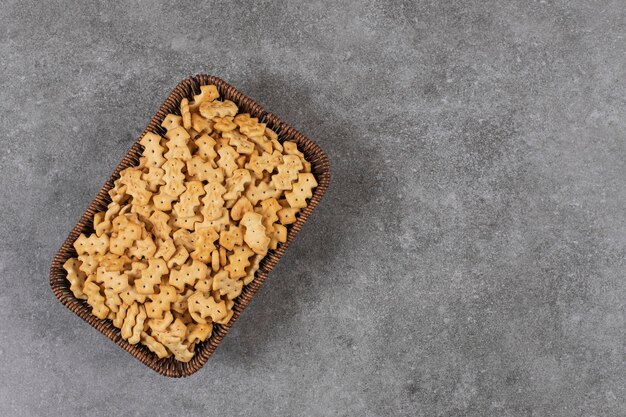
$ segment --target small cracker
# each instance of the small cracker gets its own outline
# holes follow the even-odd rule
[[[217,152],[220,157],[216,164],[223,169],[226,177],[232,177],[233,173],[238,167],[236,160],[240,155],[229,145],[225,145],[220,148]]]
[[[171,311],[165,311],[162,318],[148,318],[146,322],[147,327],[151,329],[151,330],[165,332],[169,325],[173,322],[174,318]]]
[[[193,287],[197,281],[206,277],[208,273],[208,268],[204,263],[194,259],[190,264],[185,264],[178,270],[175,269],[170,271],[169,284],[175,288],[180,292],[183,292],[186,285]]]
[[[219,260],[219,252],[216,248],[211,254],[211,269],[215,272],[219,270],[220,263]]]
[[[237,279],[242,278],[246,276],[246,269],[250,264],[249,259],[254,253],[251,249],[244,245],[235,247],[232,254],[228,256],[229,264],[224,267],[224,270],[227,271],[232,279]]]
[[[273,185],[266,182],[262,181],[257,184],[251,183],[244,194],[254,207],[260,200],[264,200],[270,198],[278,198],[282,194],[282,190],[277,190]]]
[[[73,245],[78,255],[88,254],[94,256],[92,255],[98,254],[102,255],[108,251],[109,245],[109,238],[106,234],[99,237],[93,234],[88,237],[81,233],[79,237],[76,240]]]
[[[141,271],[141,278],[135,280],[135,287],[140,294],[154,294],[154,288],[156,285],[160,285],[162,277],[170,272],[165,261],[162,259],[149,259],[147,268]]]
[[[165,171],[159,167],[149,166],[147,174],[145,171],[142,175],[142,178],[146,183],[149,191],[153,193],[158,191],[159,187],[165,184],[163,178]]]
[[[128,275],[124,273],[120,273],[119,271],[108,271],[103,267],[99,267],[96,271],[96,280],[98,283],[102,283],[103,288],[107,288],[111,290],[115,293],[120,293],[124,291],[129,288],[129,284]]]
[[[204,85],[200,87],[200,93],[194,96],[193,102],[190,106],[194,111],[199,107],[201,103],[206,102],[210,102],[215,100],[220,97],[217,89],[215,85]]]
[[[100,319],[105,319],[110,311],[108,307],[104,304],[105,299],[100,293],[100,287],[96,283],[92,282],[86,282],[83,288],[83,293],[87,296],[87,300],[88,304],[92,306],[92,314],[93,314]]]
[[[131,167],[121,171],[119,182],[126,186],[126,193],[132,196],[134,204],[147,205],[149,202],[152,194],[148,189],[148,183],[142,179],[142,171],[135,167]]]
[[[200,324],[193,323],[188,326],[188,333],[186,339],[188,343],[192,344],[204,342],[207,338],[211,336],[213,328],[213,324],[206,324],[198,323]]]
[[[187,163],[187,172],[191,179],[194,180],[222,183],[224,178],[224,171],[222,167],[214,168],[211,163],[206,161],[198,155],[194,155]]]
[[[215,275],[213,279],[213,291],[219,291],[221,296],[225,296],[229,299],[232,300],[241,294],[243,287],[243,282],[238,279],[233,279],[229,277],[229,273],[223,271]],[[245,277],[245,270],[244,275]]]
[[[313,174],[309,173],[300,173],[298,176],[298,181],[293,184],[292,191],[285,192],[285,197],[290,206],[294,208],[303,208],[307,206],[306,200],[312,198],[312,189],[318,185]]]
[[[147,167],[159,168],[165,161],[163,154],[164,148],[160,144],[162,137],[152,132],[147,132],[141,139],[139,143],[144,147],[140,161],[144,161],[140,164]]]
[[[287,155],[283,156],[283,163],[276,167],[278,173],[272,176],[272,184],[279,190],[292,190],[292,183],[297,180],[298,174],[303,168],[302,162],[297,155]]]
[[[240,133],[235,130],[230,130],[232,131],[225,131],[221,136],[229,140],[229,145],[235,148],[238,153],[246,155],[252,154],[255,148],[255,144],[249,141],[246,136]]]
[[[211,252],[216,249],[214,242],[220,237],[214,228],[209,227],[195,230],[192,235],[193,237],[194,251],[190,255],[192,259],[201,261],[207,263],[211,261]]]
[[[300,212],[300,208],[293,208],[289,206],[288,200],[279,200],[279,204],[281,205],[282,209],[277,212],[277,215],[281,224],[285,225],[294,224],[297,220],[296,215]]]
[[[151,227],[151,231],[153,235],[162,240],[169,239],[172,229],[168,224],[170,217],[169,215],[159,210],[155,210],[149,219]]]
[[[197,291],[188,298],[188,308],[191,315],[197,323],[207,324],[206,318],[210,317],[213,322],[220,319],[227,315],[227,311],[225,302],[221,300],[217,301],[211,296],[205,297],[202,293]]]
[[[171,306],[171,303],[175,302],[178,296],[175,288],[169,285],[161,284],[159,290],[160,290],[158,294],[154,294],[149,297],[151,301],[147,301],[145,304],[147,316],[150,318],[163,318],[164,313],[170,310]]]
[[[133,257],[137,259],[149,259],[153,257],[157,249],[156,245],[151,236],[147,236],[142,239],[135,240],[133,244],[128,250],[128,254]]]
[[[189,102],[187,98],[183,98],[180,104],[180,108],[182,120],[183,127],[187,130],[191,128],[191,115],[189,107]]]
[[[155,254],[155,258],[161,258],[166,261],[167,261],[175,254],[176,250],[176,246],[171,238],[163,239],[157,238],[156,244],[157,246],[157,250]]]
[[[248,137],[252,138],[257,137],[262,137],[265,131],[266,125],[265,123],[259,123],[257,118],[253,118],[247,113],[242,113],[235,116],[234,121],[239,128],[240,132]]]
[[[238,221],[242,218],[245,213],[253,211],[253,207],[251,203],[245,196],[241,196],[237,201],[231,208],[230,213],[232,220]]]
[[[128,338],[128,342],[133,345],[139,343],[141,334],[144,328],[144,323],[147,316],[145,308],[142,304],[139,308],[139,312],[136,316],[135,320],[135,324],[132,330],[132,335]]]
[[[191,251],[195,249],[193,245],[193,236],[191,232],[185,229],[180,229],[172,234],[175,246],[179,247],[181,246],[186,247],[187,251]]]
[[[172,256],[167,262],[167,266],[171,269],[176,266],[182,266],[186,262],[189,257],[189,253],[185,246],[177,246],[176,252]],[[183,230],[185,229],[180,229]]]
[[[166,116],[161,124],[162,127],[169,131],[182,126],[182,117],[171,113]]]
[[[70,283],[70,289],[76,298],[87,300],[87,296],[83,293],[82,289],[85,283],[86,274],[79,269],[81,263],[78,259],[74,258],[70,258],[64,263],[63,267],[67,272],[67,279]]]
[[[200,205],[200,197],[204,195],[205,191],[203,188],[203,184],[199,181],[190,181],[186,183],[186,191],[181,194],[177,203],[172,207],[176,217],[191,217],[195,215],[196,210]]]
[[[136,323],[136,319],[139,313],[139,306],[137,303],[133,303],[128,309],[125,316],[123,324],[121,328],[121,337],[127,341],[133,335],[133,329]]]
[[[214,123],[213,127],[216,131],[223,132],[228,132],[233,130],[237,128],[237,125],[233,121],[233,116],[226,116],[224,117],[216,117],[213,119]]]
[[[227,192],[223,194],[223,198],[225,202],[237,200],[245,189],[247,184],[249,184],[252,180],[251,176],[249,171],[245,169],[235,169],[231,177],[226,180],[225,189],[226,187]]]
[[[257,179],[263,178],[263,172],[272,173],[277,167],[283,163],[283,158],[279,151],[275,151],[272,153],[264,152],[260,155],[256,152],[250,155],[250,161],[244,166],[252,172]]]
[[[204,117],[210,120],[212,120],[217,117],[222,117],[229,116],[234,117],[237,113],[238,109],[235,103],[229,100],[225,100],[223,101],[217,101],[205,102],[201,103],[198,109],[199,113]]]
[[[266,230],[262,222],[262,217],[260,214],[252,212],[246,212],[240,222],[240,225],[245,226],[244,238],[244,242],[256,253],[263,256],[267,253],[267,250],[270,240],[266,235]]]
[[[213,130],[213,123],[209,121],[200,115],[201,114],[193,113],[191,115],[191,128],[201,134],[202,133],[211,133]]]
[[[243,243],[243,233],[240,227],[232,225],[220,231],[219,244],[223,247],[231,251],[233,250],[235,246],[241,246]],[[219,256],[217,261],[219,266]]]
[[[141,332],[140,339],[141,343],[145,345],[148,349],[154,353],[161,359],[165,358],[169,356],[169,354],[164,345],[159,342],[150,335],[144,332]]]
[[[168,150],[165,154],[165,158],[169,160],[178,159],[185,161],[191,159],[191,153],[188,144],[191,137],[185,128],[180,126],[168,131],[165,135],[168,140],[166,146]]]
[[[214,182],[204,185],[205,195],[202,199],[202,205],[200,211],[203,216],[205,221],[208,221],[217,219],[223,215],[224,203],[222,196],[227,190],[221,183]]]
[[[209,162],[214,168],[217,167],[215,161],[217,157],[217,150],[215,149],[216,143],[215,139],[208,135],[209,134],[204,134],[194,141],[197,148],[196,154],[201,157],[205,161]]]

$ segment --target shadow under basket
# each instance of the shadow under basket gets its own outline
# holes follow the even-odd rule
[[[214,76],[200,74],[182,81],[173,90],[119,164],[84,213],[56,254],[51,264],[50,283],[54,294],[62,304],[144,364],[160,374],[169,377],[182,377],[192,375],[204,365],[260,287],[292,242],[328,188],[330,180],[330,168],[328,158],[317,144],[264,109],[248,97],[224,81]],[[66,260],[77,255],[73,243],[81,233],[89,234],[93,232],[93,217],[95,213],[106,210],[107,206],[111,201],[108,192],[123,169],[138,165],[142,150],[139,140],[147,131],[163,135],[165,131],[160,125],[167,114],[172,113],[180,115],[180,101],[186,97],[191,101],[194,95],[200,93],[200,86],[211,84],[216,86],[222,99],[228,99],[236,103],[241,112],[246,112],[257,118],[278,134],[279,141],[290,140],[296,142],[299,149],[312,166],[312,171],[318,183],[306,208],[302,209],[296,223],[289,226],[287,240],[263,259],[253,281],[244,288],[240,296],[235,299],[233,318],[225,325],[214,325],[212,336],[196,346],[194,358],[188,363],[177,361],[173,357],[161,359],[141,344],[131,345],[121,337],[119,329],[113,326],[110,320],[101,320],[91,314],[91,307],[84,301],[76,298],[70,290],[65,271],[62,267]]]

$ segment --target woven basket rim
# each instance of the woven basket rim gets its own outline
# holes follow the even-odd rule
[[[181,81],[170,93],[104,184],[95,197],[90,203],[53,258],[50,270],[50,283],[53,293],[60,302],[86,322],[147,366],[162,375],[169,377],[186,377],[196,372],[204,366],[222,340],[293,241],[327,190],[330,183],[330,165],[327,155],[316,143],[262,107],[253,100],[234,87],[218,77],[204,74],[197,74]],[[278,133],[280,141],[288,139],[296,142],[308,161],[312,163],[312,171],[318,183],[308,204],[301,212],[296,222],[288,227],[287,241],[279,246],[275,251],[270,251],[262,261],[254,279],[235,300],[233,316],[227,325],[215,325],[212,336],[204,342],[197,345],[193,359],[186,364],[173,358],[160,359],[142,344],[132,345],[122,339],[118,329],[113,326],[110,320],[100,320],[92,314],[89,306],[82,300],[76,299],[69,289],[69,283],[66,278],[66,271],[61,267],[67,259],[77,255],[72,245],[80,234],[93,232],[93,215],[104,207],[111,201],[107,193],[113,186],[113,181],[119,177],[120,171],[127,167],[137,165],[142,148],[138,141],[149,131],[160,134],[165,131],[159,126],[167,113],[179,113],[179,102],[185,97],[191,100],[194,94],[199,93],[199,86],[213,83],[217,87],[221,97],[235,102],[239,108],[266,123],[273,130]]]

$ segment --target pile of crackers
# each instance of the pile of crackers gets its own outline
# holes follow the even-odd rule
[[[164,137],[149,131],[139,141],[144,148],[138,166],[124,169],[109,192],[112,201],[106,211],[95,214],[93,221],[94,233],[80,236],[73,245],[78,255],[64,264],[71,290],[77,298],[86,300],[96,317],[110,320],[121,332],[121,336],[131,344],[142,343],[160,358],[173,357],[186,363],[192,359],[195,346],[211,336],[214,324],[227,324],[233,315],[233,307],[244,286],[253,281],[261,259],[287,239],[287,226],[295,222],[317,184],[309,163],[293,141],[279,142],[276,133],[246,113],[240,113],[236,104],[228,100],[220,100],[217,88],[207,84],[191,103],[185,98],[180,103],[180,115],[170,114],[163,121]]]

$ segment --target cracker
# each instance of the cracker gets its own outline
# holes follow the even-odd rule
[[[226,177],[232,177],[233,173],[238,167],[236,160],[239,155],[232,147],[228,145],[223,145],[217,152],[220,157],[216,164],[223,169]]]
[[[216,140],[207,134],[204,134],[194,141],[197,148],[197,155],[201,157],[205,161],[209,162],[213,168],[217,167],[215,161],[217,157],[217,152],[215,148],[216,144]]]
[[[195,248],[193,244],[193,236],[191,232],[185,229],[180,229],[173,233],[173,239],[176,247],[182,246],[188,251],[193,251]]]
[[[169,160],[178,159],[184,161],[191,159],[191,153],[188,144],[191,137],[185,128],[180,126],[167,131],[165,135],[168,140],[166,146],[168,150],[165,154],[165,158]]]
[[[177,246],[176,252],[172,256],[167,262],[167,265],[170,269],[177,266],[179,267],[183,265],[189,257],[189,253],[185,246]],[[185,229],[180,229],[183,230]]]
[[[142,304],[139,308],[139,312],[135,318],[135,323],[132,329],[131,335],[128,339],[129,344],[135,344],[139,343],[141,334],[144,328],[144,323],[147,316],[145,308]]]
[[[100,287],[96,283],[92,282],[86,282],[83,288],[83,293],[87,296],[87,300],[88,304],[92,307],[92,314],[93,314],[100,319],[105,319],[109,313],[109,309],[104,303],[105,299],[100,293]]]
[[[182,117],[174,114],[168,114],[160,125],[168,131],[170,131],[174,129],[174,128],[181,127],[182,125]]]
[[[146,132],[139,142],[144,148],[140,161],[142,166],[153,168],[159,168],[165,161],[165,157],[163,156],[164,148],[160,144],[162,137],[152,132]]]
[[[156,243],[157,247],[157,251],[155,253],[154,258],[161,258],[165,261],[169,261],[171,257],[176,253],[176,247],[172,239],[168,237],[169,238],[163,239],[157,238]]]
[[[285,197],[290,206],[294,208],[304,208],[307,204],[306,200],[312,198],[312,189],[316,187],[317,183],[313,174],[309,173],[298,174],[298,181],[293,184],[292,191],[285,192]]]
[[[239,226],[230,225],[230,226],[220,231],[219,241],[219,245],[231,251],[233,250],[235,246],[241,246],[243,243],[243,232]],[[216,261],[219,268],[219,256]],[[216,250],[213,252],[218,253],[218,251]],[[214,268],[215,270],[218,268]]]
[[[273,185],[266,182],[262,181],[257,184],[251,183],[244,194],[254,207],[259,201],[270,198],[278,198],[282,194],[282,190],[277,190]]]
[[[201,214],[204,216],[204,220],[213,220],[217,219],[223,215],[224,203],[222,196],[226,191],[226,188],[221,184],[216,182],[212,182],[204,186],[205,195],[202,199],[202,206],[200,210]]]
[[[88,237],[81,233],[79,237],[76,240],[73,245],[78,255],[89,254],[87,255],[104,254],[108,250],[109,244],[109,238],[106,234],[99,237],[94,234]]]
[[[141,343],[145,345],[148,349],[154,353],[161,359],[165,358],[169,356],[169,354],[164,345],[159,342],[151,336],[145,332],[141,332],[140,339]]]
[[[190,181],[186,183],[186,191],[180,195],[179,202],[173,205],[173,210],[177,217],[191,217],[195,215],[197,209],[200,205],[200,197],[205,194],[202,183],[199,181]]]
[[[229,100],[225,100],[223,101],[215,101],[205,102],[201,103],[198,109],[199,113],[204,117],[210,120],[212,120],[217,117],[222,117],[229,116],[234,117],[237,113],[238,109],[235,103]]]
[[[232,279],[226,271],[222,271],[214,276],[213,281],[213,290],[218,291],[221,296],[225,296],[229,299],[232,300],[241,294],[243,287],[243,283],[240,279]],[[245,270],[244,275],[245,277]]]
[[[187,172],[192,180],[205,181],[217,183],[222,183],[224,176],[224,171],[222,167],[214,168],[211,163],[196,155],[187,162]]]
[[[239,154],[247,155],[252,154],[255,148],[255,144],[249,141],[246,136],[240,133],[234,130],[224,132],[221,136],[229,140],[229,145],[235,148]]]
[[[212,324],[195,324],[195,323],[188,326],[188,333],[186,339],[187,342],[191,344],[199,343],[205,341],[212,333],[213,328]]]
[[[108,271],[103,267],[98,267],[96,271],[96,282],[101,283],[104,289],[110,289],[114,293],[118,294],[125,290],[129,288],[129,283],[127,274],[116,271]]]
[[[163,192],[170,196],[177,197],[185,191],[184,181],[186,177],[182,171],[185,164],[181,159],[170,159],[163,164],[163,168],[165,172],[163,179],[165,183],[160,189]]]
[[[142,171],[136,168],[129,168],[121,172],[120,177],[120,182],[126,186],[126,193],[133,197],[133,203],[143,205],[148,204],[152,195],[152,194],[148,189],[148,183],[142,179]]]
[[[179,270],[174,269],[170,271],[169,284],[175,288],[180,292],[184,291],[186,285],[193,287],[198,280],[205,278],[208,273],[208,268],[204,263],[194,259],[191,263],[183,265]]]
[[[141,272],[141,278],[134,281],[137,292],[141,294],[154,294],[154,287],[160,284],[163,276],[169,273],[168,267],[163,259],[150,259],[148,262],[148,267]]]
[[[226,180],[226,193],[223,194],[223,198],[225,202],[236,200],[240,197],[246,186],[248,184],[252,181],[249,170],[243,169],[235,169],[231,177]]]
[[[165,240],[170,238],[170,234],[172,230],[168,223],[170,218],[166,213],[159,210],[155,210],[149,219],[152,234],[161,240]]]
[[[298,174],[303,168],[302,162],[297,155],[285,155],[283,158],[283,163],[278,165],[277,168],[278,173],[272,176],[272,183],[277,190],[292,190],[292,183],[297,180]]]
[[[262,221],[262,217],[260,214],[252,212],[246,212],[240,222],[240,225],[244,226],[245,230],[244,235],[244,242],[256,253],[263,256],[266,254],[270,239],[266,235],[266,231]]]
[[[197,323],[205,324],[207,323],[206,319],[209,318],[213,321],[217,321],[227,315],[227,311],[225,303],[221,300],[217,301],[211,296],[206,297],[200,292],[197,291],[188,298],[188,308],[191,315]]]
[[[201,134],[204,133],[211,133],[213,130],[213,123],[204,118],[200,115],[196,113],[191,113],[191,125],[192,129]]]
[[[190,255],[192,259],[201,261],[207,263],[211,261],[211,252],[216,249],[214,242],[219,238],[219,236],[215,229],[211,227],[206,227],[194,231],[192,235],[193,237],[194,251]]]
[[[263,152],[260,155],[257,151],[250,155],[249,162],[244,166],[252,172],[257,179],[263,179],[263,172],[271,173],[275,170],[277,166],[283,164],[283,158],[281,153],[277,151],[272,152],[274,153]]]
[[[214,123],[213,128],[217,131],[222,132],[228,132],[233,130],[237,128],[237,125],[233,121],[233,116],[225,116],[223,117],[216,117],[213,119]]]
[[[241,196],[237,201],[231,208],[230,215],[233,220],[238,221],[242,218],[245,213],[253,211],[253,207],[251,203],[245,196]]]
[[[200,93],[194,96],[193,102],[190,106],[192,110],[196,110],[203,102],[210,102],[215,100],[220,97],[217,89],[215,85],[205,85],[200,87]]]
[[[224,270],[228,272],[229,276],[233,279],[238,279],[246,276],[246,269],[250,264],[249,258],[255,253],[251,249],[246,246],[238,246],[234,248],[233,253],[228,256],[229,264],[224,267]]]
[[[239,128],[240,132],[248,137],[252,138],[261,136],[262,137],[265,131],[266,125],[265,123],[259,123],[257,118],[253,118],[247,113],[242,113],[235,116],[234,121]]]
[[[148,168],[148,172],[144,172],[141,177],[146,183],[149,191],[153,193],[158,191],[159,187],[165,184],[163,178],[165,171],[158,167],[152,166]],[[145,207],[151,207],[149,206],[142,206]]]
[[[189,106],[189,102],[187,98],[183,98],[181,101],[180,105],[180,109],[182,120],[183,127],[187,130],[191,128],[191,115]]]
[[[81,263],[78,259],[74,258],[70,258],[64,263],[63,267],[67,272],[67,278],[70,283],[70,289],[76,298],[87,300],[87,296],[83,293],[82,289],[85,283],[86,275],[84,272],[79,269]]]
[[[175,302],[178,296],[177,295],[176,290],[173,286],[161,284],[159,294],[154,294],[149,296],[150,300],[145,303],[147,317],[152,318],[163,318],[164,313],[170,310],[171,306],[171,303]]]

